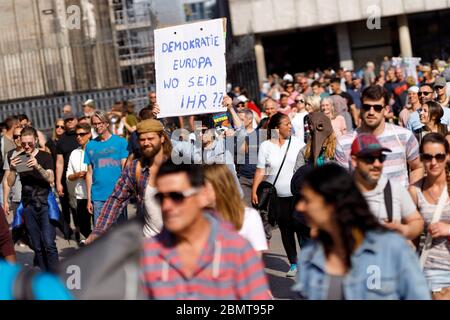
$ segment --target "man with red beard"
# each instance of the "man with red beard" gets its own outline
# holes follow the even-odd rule
[[[163,162],[170,157],[172,151],[172,147],[170,139],[164,131],[164,127],[159,120],[150,119],[139,122],[137,126],[138,141],[141,151],[141,158],[135,160],[123,170],[122,174],[115,186],[114,190],[106,202],[96,223],[93,231],[86,242],[88,245],[111,227],[115,221],[119,212],[121,212],[127,205],[132,196],[136,194],[137,202],[137,214],[145,218],[145,224],[143,232],[146,237],[152,237],[159,233],[162,227],[161,211],[159,206],[154,200],[154,194],[156,193],[155,180],[156,173]]]

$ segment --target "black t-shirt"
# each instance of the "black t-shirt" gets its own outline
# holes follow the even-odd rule
[[[353,98],[349,93],[345,92],[341,92],[340,94],[331,94],[334,95],[338,95],[345,99],[346,99],[347,103],[347,105],[350,111],[350,107],[353,103],[354,104]]]
[[[25,172],[19,173],[22,186],[22,199],[25,205],[33,199],[36,194],[42,195],[48,195],[48,191],[50,187],[50,185],[42,176],[36,168],[32,171]],[[35,157],[39,165],[41,165],[43,169],[48,170],[54,171],[52,156],[48,153],[43,151],[39,151]]]
[[[62,154],[64,159],[64,164],[63,179],[61,180],[65,181],[66,172],[71,152],[79,147],[79,145],[77,141],[76,140],[75,130],[71,131],[68,131],[63,134],[58,141],[56,145],[56,154]]]

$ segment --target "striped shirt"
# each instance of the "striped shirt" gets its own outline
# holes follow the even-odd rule
[[[433,239],[431,249],[429,250],[427,259],[424,266],[425,269],[442,270],[450,271],[450,241],[445,237],[438,237],[440,238]],[[428,230],[429,224],[431,223],[437,204],[432,204],[427,201],[421,190],[418,186],[414,186],[415,189],[418,196],[418,209],[423,218],[425,223],[424,230]],[[450,224],[450,202],[447,202],[443,209],[440,222]]]
[[[417,159],[419,156],[419,144],[411,131],[396,125],[386,123],[385,129],[381,135],[377,136],[377,138],[383,147],[389,148],[392,152],[386,153],[387,157],[383,165],[383,175],[391,181],[400,183],[407,187],[409,186],[408,172],[407,165],[407,161],[411,161]],[[353,133],[347,134],[340,137],[337,142],[335,158],[337,163],[348,169],[353,169],[351,163],[351,146],[359,130],[355,130]]]
[[[145,292],[150,299],[167,300],[235,300],[239,299],[250,300],[269,299],[269,289],[262,262],[248,241],[237,234],[229,224],[218,220],[209,214],[204,214],[211,226],[211,231],[206,246],[198,260],[194,276],[190,278],[183,273],[181,261],[171,235],[167,230],[163,230],[158,236],[145,239],[143,253],[141,264]]]

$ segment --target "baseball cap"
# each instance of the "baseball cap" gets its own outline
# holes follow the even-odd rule
[[[408,92],[412,92],[417,93],[419,92],[419,87],[417,86],[411,86],[408,90]]]
[[[351,155],[361,156],[366,155],[382,152],[391,152],[391,150],[382,146],[376,137],[372,134],[366,134],[362,133],[357,135],[357,136],[353,142],[351,148]]]
[[[435,80],[434,87],[435,87],[439,86],[442,87],[446,86],[446,82],[445,78],[441,77],[436,78],[436,82]]]

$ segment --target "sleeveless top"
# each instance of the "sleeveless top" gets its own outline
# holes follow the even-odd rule
[[[428,257],[425,263],[424,269],[434,269],[450,271],[450,243],[446,237],[441,237],[439,238],[433,239],[431,248],[429,252]],[[424,220],[425,224],[425,231],[427,232],[430,223],[432,219],[437,206],[437,204],[430,204],[426,199],[420,187],[415,186],[418,197],[418,209]],[[440,221],[445,223],[450,224],[450,202],[447,202],[443,209]]]

